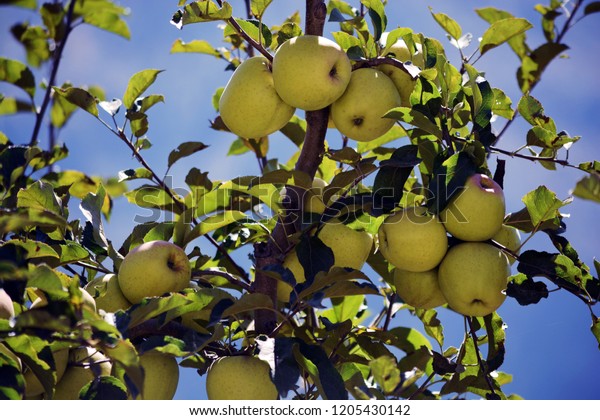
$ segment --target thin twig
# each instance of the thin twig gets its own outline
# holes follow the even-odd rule
[[[47,85],[42,104],[38,113],[37,114],[33,132],[28,146],[35,146],[38,142],[37,137],[38,137],[43,119],[50,101],[52,89],[55,84],[57,74],[67,40],[73,28],[72,24],[74,16],[74,8],[77,0],[72,0],[67,11],[64,36],[57,48],[53,58],[53,62],[50,77]]]

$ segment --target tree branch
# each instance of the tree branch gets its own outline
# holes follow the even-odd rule
[[[279,220],[268,242],[255,245],[256,275],[254,284],[256,292],[265,294],[271,298],[275,305],[277,300],[277,281],[263,273],[263,268],[273,264],[281,264],[289,247],[288,236],[297,230],[295,221],[299,220],[299,214],[302,210],[302,203],[295,203],[304,195],[300,194],[292,187],[286,189],[286,200],[290,205],[285,216]],[[324,152],[324,143],[329,115],[329,109],[325,108],[321,110],[306,112],[307,129],[303,145],[295,169],[305,172],[313,179],[322,160]],[[322,35],[326,17],[327,9],[323,0],[306,0],[306,10],[305,35]],[[258,334],[271,334],[276,327],[276,313],[272,311],[257,310],[255,314],[255,329]]]
[[[37,113],[33,132],[30,141],[29,146],[35,146],[38,142],[37,137],[38,137],[42,122],[48,106],[50,102],[52,88],[55,84],[57,74],[63,54],[66,43],[69,36],[74,27],[72,26],[74,15],[74,9],[76,1],[72,0],[67,11],[64,36],[54,54],[50,78],[48,82],[42,104],[38,113]]]

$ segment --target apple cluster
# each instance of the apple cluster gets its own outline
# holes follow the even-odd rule
[[[113,313],[119,310],[126,310],[147,297],[153,297],[182,290],[190,285],[191,272],[188,257],[180,247],[167,241],[152,241],[143,244],[130,251],[122,262],[117,274],[112,273],[104,275],[93,280],[80,290],[83,311],[106,313]],[[84,346],[74,347],[57,341],[51,344],[56,384],[53,399],[79,399],[80,389],[95,378],[114,375],[113,364],[109,357],[92,347]],[[144,373],[144,378],[138,399],[155,400],[168,400],[174,397],[179,381],[179,367],[175,358],[167,354],[152,351],[139,355],[139,361]],[[45,390],[34,371],[27,365],[27,361],[22,361],[4,345],[0,343],[0,352],[14,359],[21,368],[24,378],[26,399],[43,399]],[[0,318],[8,319],[15,316],[12,299],[0,288]],[[48,300],[45,294],[38,290],[33,290],[37,297],[29,307],[30,311],[48,306]]]
[[[389,110],[401,106],[410,106],[409,98],[415,83],[409,74],[391,64],[383,64],[375,68],[360,68],[353,71],[351,62],[344,50],[336,43],[322,36],[304,35],[287,40],[277,49],[272,62],[261,56],[252,57],[246,60],[235,70],[220,97],[219,108],[221,119],[230,131],[244,138],[261,138],[279,130],[285,126],[297,109],[312,111],[330,107],[330,127],[334,127],[347,137],[357,141],[370,141],[386,133],[395,123],[394,119],[382,118]],[[411,61],[421,68],[424,64],[420,44],[415,54],[411,54],[405,42],[400,39],[389,48],[388,54],[402,61]]]
[[[429,309],[446,304],[455,311],[466,316],[485,316],[497,310],[506,298],[505,291],[510,273],[511,253],[516,253],[521,245],[517,229],[504,225],[505,203],[503,191],[495,181],[483,174],[475,174],[467,179],[465,186],[452,198],[444,210],[437,216],[428,212],[424,207],[411,207],[403,209],[387,217],[379,228],[378,235],[379,250],[389,263],[394,266],[394,286],[399,297],[408,304],[418,308]],[[449,233],[458,242],[449,248]]]

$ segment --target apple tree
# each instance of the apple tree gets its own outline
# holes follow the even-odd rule
[[[600,162],[571,162],[568,151],[581,139],[559,127],[534,95],[546,68],[566,50],[569,30],[580,20],[600,10],[600,2],[577,0],[537,5],[545,43],[530,46],[526,33],[537,30],[532,22],[491,6],[475,11],[490,26],[477,41],[453,17],[431,10],[431,20],[446,32],[449,40],[439,40],[395,23],[384,0],[307,0],[304,8],[280,22],[268,22],[264,12],[284,1],[245,0],[245,7],[218,0],[174,1],[171,22],[177,29],[219,21],[223,45],[215,46],[205,40],[173,41],[171,53],[205,53],[220,60],[232,79],[227,88],[214,86],[214,114],[201,117],[214,130],[231,134],[230,154],[255,154],[259,170],[219,182],[193,164],[193,157],[210,152],[210,142],[185,141],[167,154],[168,168],[192,162],[185,177],[186,192],[174,189],[147,158],[153,107],[166,99],[151,89],[162,71],[144,68],[131,76],[122,96],[108,101],[101,86],[74,86],[59,79],[61,58],[80,25],[89,25],[128,39],[126,9],[111,0],[54,1],[10,0],[0,2],[2,9],[25,7],[37,12],[39,23],[15,22],[10,31],[26,52],[26,62],[0,57],[0,81],[15,88],[0,97],[0,115],[28,113],[31,123],[18,133],[0,134],[0,398],[77,398],[88,399],[173,398],[179,374],[173,363],[210,376],[212,364],[227,357],[257,357],[280,399],[435,399],[478,396],[490,399],[512,398],[502,390],[511,377],[501,370],[507,350],[501,303],[508,298],[529,306],[551,297],[551,292],[571,294],[589,309],[591,332],[600,343],[600,322],[593,308],[600,297],[597,260],[593,271],[568,241],[563,209],[572,199],[559,199],[549,186],[534,186],[523,198],[523,208],[505,209],[503,189],[507,158],[529,161],[550,170],[581,171],[581,179],[573,188],[573,195],[600,203]],[[107,179],[69,168],[69,149],[56,139],[64,126],[84,112],[121,147],[114,152],[131,154],[138,164]],[[506,43],[521,62],[514,70],[522,95],[511,98],[475,67]],[[152,208],[160,217],[145,222],[133,221],[123,243],[115,243],[104,233],[116,200],[128,201],[133,211]],[[464,315],[463,342],[446,342],[440,314],[451,311]],[[504,149],[503,140],[518,118],[528,123],[519,150]],[[290,139],[290,157],[269,154],[269,135]],[[132,300],[123,286],[130,274],[136,272],[135,288],[144,296]],[[554,252],[527,247],[534,234],[552,243]],[[184,272],[174,289],[154,288],[157,273],[161,284]],[[174,248],[185,251],[184,269],[167,255]],[[156,393],[156,380],[176,383],[166,394]],[[454,215],[465,216],[454,231],[447,220],[452,205]],[[403,324],[399,312],[418,321],[420,328]],[[142,244],[165,246],[144,256]],[[123,268],[134,253],[143,257]],[[324,34],[325,23],[336,30]],[[237,398],[256,398],[242,392]]]

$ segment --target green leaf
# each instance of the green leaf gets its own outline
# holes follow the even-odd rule
[[[128,400],[128,395],[127,388],[124,383],[115,377],[111,376],[101,376],[94,379],[83,387],[80,391],[79,396],[80,400]]]
[[[12,6],[16,6],[31,9],[37,9],[37,1],[35,0],[0,0],[0,6],[8,5]]]
[[[539,303],[543,299],[549,297],[548,289],[545,283],[540,281],[535,281],[526,275],[518,272],[516,275],[509,277],[506,291],[506,295],[515,299],[522,306]]]
[[[246,20],[238,18],[234,19],[242,29],[247,34],[258,43],[267,47],[271,45],[272,39],[272,34],[268,26],[257,20]],[[223,35],[225,37],[238,34],[238,30],[229,24],[225,28]]]
[[[163,70],[151,69],[147,69],[134,74],[130,79],[123,97],[123,103],[127,109],[130,109],[138,97],[150,87],[155,81],[157,77]]]
[[[247,145],[242,138],[238,138],[232,142],[228,151],[227,156],[237,155],[241,155],[246,153],[250,151],[251,150]]]
[[[373,378],[382,390],[384,394],[390,394],[397,388],[401,381],[401,373],[398,368],[396,360],[391,356],[384,355],[370,361],[369,364]]]
[[[21,364],[14,354],[8,350],[0,341],[0,379],[0,400],[18,400],[22,399],[25,389],[25,381],[21,371]]]
[[[598,342],[598,346],[600,350],[600,318],[594,316],[591,328],[592,335],[593,334]]]
[[[52,106],[50,112],[51,121],[53,126],[57,128],[60,128],[64,126],[72,114],[77,110],[78,106],[71,102],[65,97],[61,95],[54,95]],[[63,84],[62,89],[65,89],[71,87],[69,84]]]
[[[513,15],[506,11],[490,7],[487,8],[475,9],[476,13],[482,18],[491,24],[501,20],[514,17]],[[518,57],[522,59],[529,52],[529,48],[525,42],[526,36],[524,32],[514,36],[507,41],[512,50],[516,53]]]
[[[332,298],[332,306],[333,312],[335,316],[335,320],[331,320],[332,322],[339,323],[343,322],[347,320],[352,320],[356,318],[363,304],[364,300],[364,296],[360,295],[356,295],[352,296],[348,296],[341,298]]]
[[[262,19],[261,18],[264,14],[264,13],[267,8],[272,2],[272,0],[251,0],[251,11],[254,16],[258,19]]]
[[[184,239],[185,243],[189,243],[190,241],[222,227],[227,226],[240,220],[246,219],[247,217],[244,213],[234,210],[229,210],[203,219],[199,224],[195,226],[189,234],[189,236]]]
[[[273,302],[269,296],[259,293],[246,293],[239,299],[221,313],[223,318],[229,317],[240,314],[254,311],[258,309],[273,309]]]
[[[440,139],[442,138],[442,132],[438,125],[432,122],[423,114],[411,108],[405,107],[399,107],[391,110],[384,115],[384,118],[390,118],[398,120],[422,129],[427,132],[434,135]]]
[[[437,317],[437,311],[434,309],[424,310],[426,309],[417,309],[414,311],[423,324],[426,333],[436,341],[441,348],[444,342],[444,337],[443,326],[440,321]]]
[[[380,0],[361,0],[361,2],[364,6],[368,8],[368,12],[373,26],[374,32],[373,37],[375,41],[379,41],[383,32],[385,32],[387,25],[387,17],[385,13],[385,8],[384,3]]]
[[[529,92],[534,85],[539,81],[543,72],[549,63],[570,47],[564,44],[558,44],[554,42],[548,42],[537,48],[522,59],[521,67],[517,70],[517,78],[522,92],[525,93]]]
[[[2,247],[9,245],[17,246],[23,249],[26,252],[25,259],[40,258],[48,257],[55,258],[59,259],[59,256],[53,248],[49,245],[43,242],[31,240],[24,241],[16,239],[12,239],[4,243]]]
[[[589,173],[596,173],[600,174],[600,161],[592,161],[588,162],[579,163],[578,168]]]
[[[17,195],[17,206],[37,210],[48,211],[58,215],[62,215],[62,205],[61,201],[55,193],[51,184],[41,181],[37,181],[26,188],[19,191]]]
[[[178,38],[173,44],[171,48],[170,53],[197,53],[210,55],[218,58],[223,57],[222,53],[218,50],[213,47],[208,41],[202,40],[194,40],[187,43]]]
[[[578,181],[576,185],[571,194],[580,198],[593,201],[600,203],[600,175],[596,173],[592,173]]]
[[[478,167],[471,156],[465,150],[451,155],[444,160],[445,154],[438,155],[434,163],[434,168],[429,187],[432,194],[433,194],[428,203],[429,210],[437,214],[445,208],[450,200],[465,184],[467,179],[476,172]]]
[[[34,112],[35,110],[31,103],[32,102],[19,100],[11,97],[0,97],[0,116],[5,115],[12,115],[21,112]]]
[[[183,9],[177,11],[173,16],[170,22],[179,29],[188,24],[221,20],[229,20],[232,16],[232,6],[224,0],[221,7],[217,6],[213,1],[207,0],[196,1],[186,5]]]
[[[2,57],[0,57],[0,81],[4,81],[14,85],[24,90],[28,94],[30,98],[34,97],[36,85],[34,76],[30,69],[24,64],[18,61]]]
[[[492,90],[494,94],[494,99],[492,107],[492,112],[494,115],[498,115],[509,120],[513,119],[514,111],[511,106],[513,101],[501,90],[497,88],[493,88]]]
[[[549,129],[556,133],[556,129],[553,120],[545,115],[543,106],[537,99],[529,95],[524,95],[519,101],[517,108],[522,117],[530,124],[533,126],[538,126],[547,129]]]
[[[277,32],[277,47],[281,45],[288,40],[295,37],[302,35],[302,29],[297,23],[293,22],[286,22],[281,26]]]
[[[418,147],[414,145],[405,145],[395,150],[390,158],[381,162],[380,167],[374,180],[373,189],[374,207],[381,210],[385,213],[391,212],[399,203],[404,193],[404,186],[414,167],[422,161],[418,156]]]
[[[152,172],[145,168],[138,168],[134,169],[129,169],[118,172],[118,178],[119,182],[128,180],[141,179],[152,179]]]
[[[540,186],[537,189],[526,194],[522,199],[527,208],[533,224],[537,225],[545,221],[550,220],[557,216],[558,210],[572,201],[572,198],[561,200],[557,198],[555,193],[551,191],[545,186]]]
[[[348,395],[345,389],[343,380],[340,374],[334,366],[325,352],[320,346],[314,345],[307,345],[301,342],[293,346],[293,353],[295,358],[298,363],[309,375],[317,387],[322,398],[330,400],[348,400]]]
[[[177,148],[170,152],[168,159],[168,163],[167,170],[171,168],[172,165],[180,159],[191,155],[199,151],[205,150],[208,146],[201,142],[189,141],[191,142],[185,142],[180,144]]]
[[[22,44],[26,52],[27,62],[33,66],[38,67],[49,60],[51,56],[49,38],[46,28],[39,26],[31,26],[27,23],[20,23],[12,26],[11,31],[15,39]]]
[[[307,125],[306,121],[296,115],[293,115],[289,122],[279,131],[283,134],[293,142],[296,146],[300,147],[304,141],[306,133]]]
[[[64,88],[56,87],[56,86],[52,88],[56,94],[63,97],[64,99],[91,114],[96,117],[98,117],[97,100],[94,96],[87,91],[83,89],[75,87]]]
[[[482,37],[479,48],[482,55],[491,49],[496,47],[506,42],[512,38],[525,32],[534,26],[524,18],[507,18],[495,22],[486,30]]]
[[[128,320],[127,327],[131,328],[142,323],[143,322],[156,317],[173,309],[190,303],[186,296],[178,293],[173,293],[168,296],[162,297],[158,297],[146,298],[139,304],[134,305],[128,312]]]
[[[120,36],[126,39],[130,39],[130,32],[126,23],[121,17],[127,14],[127,9],[116,4],[109,0],[96,0],[94,1],[77,1],[75,8],[75,15],[82,16],[85,23],[107,31]]]
[[[462,29],[458,23],[453,19],[447,15],[443,13],[433,13],[432,7],[429,7],[430,12],[436,21],[453,39],[458,40],[462,35]]]
[[[175,211],[176,207],[172,197],[163,189],[152,185],[144,185],[133,190],[126,192],[124,195],[130,203],[133,203],[141,207],[148,208],[157,208],[171,211]]]

